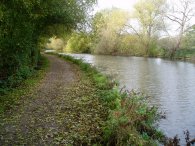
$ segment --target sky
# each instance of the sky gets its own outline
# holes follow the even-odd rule
[[[98,0],[98,4],[96,9],[99,10],[107,8],[110,8],[115,7],[120,8],[131,11],[132,10],[134,5],[138,0]]]

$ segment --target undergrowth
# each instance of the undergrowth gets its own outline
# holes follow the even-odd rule
[[[187,59],[191,59],[195,57],[195,49],[181,49],[177,51],[175,55],[175,58],[178,59],[183,59],[183,60]]]
[[[37,85],[44,76],[49,65],[49,63],[46,57],[42,56],[40,60],[36,69],[31,71],[31,72],[27,69],[23,68],[18,74],[11,76],[5,81],[1,84],[0,89],[0,114],[1,114],[10,109],[12,108],[14,104],[18,104],[17,103],[22,96],[27,94],[31,92]]]
[[[70,56],[58,55],[61,57],[68,61],[69,61],[79,66],[82,71],[91,79],[96,90],[95,95],[96,93],[102,102],[102,104],[108,108],[108,116],[103,127],[103,140],[100,145],[115,146],[124,146],[129,145],[136,146],[140,145],[141,146],[156,145],[163,140],[164,136],[162,132],[158,130],[156,126],[154,126],[156,121],[160,119],[161,115],[158,113],[157,108],[149,106],[147,103],[146,95],[132,91],[131,92],[119,90],[119,89],[115,82],[111,82],[108,77],[105,76],[98,72],[96,68],[92,67],[89,63],[85,63],[81,60],[75,59]]]

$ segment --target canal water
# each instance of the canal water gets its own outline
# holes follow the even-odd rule
[[[121,87],[124,86],[129,90],[134,89],[145,93],[150,96],[150,103],[159,107],[159,111],[160,110],[166,113],[166,119],[162,119],[159,123],[159,127],[167,136],[172,137],[178,134],[178,136],[184,139],[183,131],[189,130],[191,137],[195,138],[195,63],[176,61],[165,60],[158,58],[129,57],[113,56],[96,55],[80,54],[71,54],[76,58],[82,59],[86,62],[90,63],[98,68],[102,72],[105,74],[114,76],[119,82]]]

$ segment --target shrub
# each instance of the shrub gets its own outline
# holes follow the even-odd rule
[[[146,102],[145,97],[143,94],[139,94],[133,91],[129,92],[131,93],[123,93],[122,96],[120,92],[117,96],[115,92],[113,95],[110,96],[118,97],[114,100],[118,103],[116,108],[111,111],[106,125],[104,130],[104,134],[106,142],[109,145],[155,145],[155,140],[160,140],[163,138],[163,134],[154,127],[154,122],[160,118],[160,116],[157,112],[157,109],[153,107],[149,107],[147,103]]]
[[[36,86],[44,76],[49,64],[48,60],[44,57],[41,57],[41,58],[38,64],[39,64],[39,70],[33,71],[34,72],[29,71],[29,69],[25,67],[19,72],[14,76],[10,76],[9,78],[10,79],[5,81],[0,85],[2,85],[0,88],[0,115],[14,106],[23,95],[27,95],[26,94],[31,92]],[[15,87],[17,88],[12,88]]]

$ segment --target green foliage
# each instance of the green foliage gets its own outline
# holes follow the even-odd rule
[[[118,51],[120,51],[118,47],[120,43],[120,37],[125,26],[125,25],[128,21],[128,17],[129,17],[128,13],[122,10],[115,8],[111,8],[113,9],[107,9],[99,12],[94,16],[92,24],[92,42],[93,46],[92,51],[93,53],[102,54],[117,54]]]
[[[25,69],[25,68],[20,72],[18,72],[22,74],[14,77],[12,76],[9,77],[8,82],[9,86],[14,85],[18,85],[17,87],[11,90],[10,88],[7,88],[3,86],[3,88],[0,88],[0,95],[1,93],[0,100],[0,114],[4,113],[5,111],[10,109],[15,103],[16,105],[19,99],[24,95],[31,93],[31,92],[44,76],[49,64],[48,60],[44,57],[41,57],[39,61],[39,70],[34,71],[33,74],[30,71],[29,73],[29,69]],[[27,77],[28,75],[28,80],[27,78],[24,82],[22,78]],[[29,75],[30,73],[31,77],[29,77]],[[16,83],[13,83],[14,82]]]
[[[145,52],[144,55],[147,56],[152,56],[155,54],[154,47],[153,48],[154,42],[158,36],[159,32],[163,29],[163,22],[162,24],[163,19],[163,15],[165,11],[165,4],[166,0],[139,0],[134,7],[135,9],[133,18],[134,17],[138,22],[138,24],[140,28],[139,30],[136,30],[134,27],[133,30],[138,35],[139,39],[138,43],[139,42],[143,45],[142,48]]]
[[[119,105],[115,109],[111,111],[108,122],[105,128],[105,138],[107,141],[108,145],[157,145],[154,140],[161,140],[162,137],[163,139],[163,134],[157,130],[155,128],[153,125],[155,121],[160,117],[157,113],[157,109],[153,107],[149,107],[146,103],[146,101],[144,95],[136,93],[133,91],[128,94],[122,98],[118,95]],[[111,95],[109,96],[115,96],[115,94]],[[122,93],[118,93],[119,95]]]
[[[164,52],[160,47],[159,48],[156,42],[157,41],[153,41],[150,45],[150,47],[148,51],[148,56],[152,57],[163,56]]]
[[[97,84],[96,85],[98,88],[103,89],[107,88],[108,82],[107,84],[108,81],[106,77],[104,76],[101,75],[103,74],[94,74],[93,77],[94,80]]]
[[[138,51],[138,47],[137,50],[135,45],[137,41],[137,36],[133,35],[128,34],[130,35],[125,34],[127,35],[122,35],[120,38],[120,43],[118,47],[119,47],[118,52],[122,55],[128,54],[131,55],[136,55]]]
[[[90,42],[91,43],[89,35],[85,33],[81,32],[79,33],[76,32],[72,33],[72,34],[70,38],[67,42],[67,43],[66,47],[64,51],[66,52],[79,53],[90,53],[90,46],[91,48],[90,44],[91,46]]]
[[[26,77],[30,77],[33,73],[33,72],[29,67],[25,66],[21,67],[19,71],[16,72],[16,74],[9,76],[6,82],[7,86],[8,87],[12,88],[20,85],[20,83],[24,80],[28,78]]]
[[[195,49],[179,49],[181,50],[177,50],[175,56],[175,58],[181,59],[185,59],[183,60],[193,58],[195,57]]]
[[[173,59],[184,59],[182,60],[189,59],[194,59],[195,55],[194,48],[195,50],[195,30],[194,32],[195,28],[193,24],[192,26],[187,29],[185,35],[181,37],[183,37],[181,44],[180,49],[177,49],[174,53]],[[158,41],[158,46],[159,44],[160,48],[165,48],[159,50],[160,56],[167,57],[165,58],[170,58],[172,54],[172,50],[177,43],[177,39],[176,37],[170,38],[172,37],[165,37],[167,38],[163,38]]]
[[[187,29],[186,35],[184,37],[184,39],[183,39],[181,48],[184,49],[195,49],[195,24],[193,25]]]

